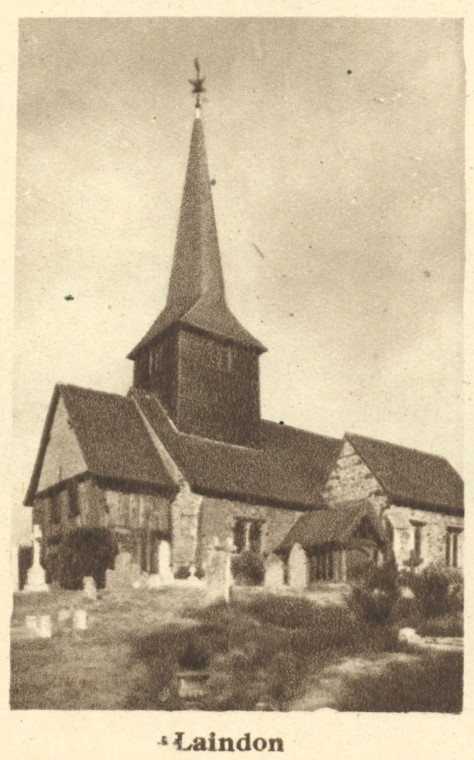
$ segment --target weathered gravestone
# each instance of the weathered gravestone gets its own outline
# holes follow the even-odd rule
[[[264,587],[271,589],[276,589],[281,588],[284,584],[284,563],[282,559],[275,554],[270,554],[265,563],[265,570]]]
[[[37,635],[41,638],[51,638],[52,634],[52,627],[51,618],[50,614],[40,615],[38,620]]]
[[[97,601],[97,590],[95,581],[92,576],[87,576],[89,577],[84,577],[83,582],[83,595],[88,599],[92,601]]]
[[[216,536],[208,548],[206,560],[204,564],[205,580],[209,597],[213,600],[222,599],[229,602],[230,594],[230,589],[233,583],[231,567],[231,557],[235,550],[232,539],[228,538],[221,546]]]
[[[169,542],[165,540],[161,540],[158,547],[158,572],[161,579],[164,584],[171,583],[173,580],[173,573],[171,567],[171,546]]]
[[[290,587],[297,589],[303,589],[307,587],[309,578],[308,569],[308,561],[306,553],[299,543],[295,543],[291,549],[288,561],[288,583]]]
[[[133,587],[134,583],[140,579],[141,573],[140,567],[136,564],[132,562],[132,558],[130,552],[121,552],[115,557],[114,570],[106,570],[106,588],[119,588]]]

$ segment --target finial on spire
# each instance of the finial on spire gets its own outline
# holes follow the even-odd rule
[[[189,79],[189,83],[193,86],[192,93],[196,95],[196,100],[195,104],[196,112],[196,117],[199,118],[200,112],[200,95],[206,91],[203,85],[205,78],[200,76],[200,68],[199,61],[195,57],[194,64],[196,71],[196,79],[193,80]]]

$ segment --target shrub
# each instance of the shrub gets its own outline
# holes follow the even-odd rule
[[[19,588],[21,589],[26,585],[28,571],[31,567],[33,562],[33,547],[26,545],[20,545],[18,549],[18,566]]]
[[[90,528],[73,528],[65,532],[57,549],[57,574],[60,585],[67,589],[78,589],[82,588],[83,577],[89,576],[93,577],[98,588],[104,588],[107,569],[113,567],[113,562],[118,550],[116,541],[110,529],[100,527]]]
[[[380,567],[373,564],[369,564],[358,582],[354,583],[349,600],[349,605],[359,617],[370,623],[380,624],[385,623],[392,614],[396,603],[399,598],[399,588],[397,568],[395,562],[389,559]]]
[[[50,532],[44,535],[41,545],[41,550],[40,561],[45,570],[46,582],[50,584],[59,582],[59,560],[60,544],[63,537],[63,533],[60,527],[54,526]]]
[[[252,585],[254,586],[262,584],[265,576],[265,571],[263,559],[259,553],[251,551],[247,551],[233,556],[231,565],[232,573],[237,584],[244,585]]]
[[[358,678],[348,679],[340,691],[335,708],[340,711],[373,712],[423,712],[460,713],[462,709],[463,687],[463,656],[461,652],[426,653],[419,661],[402,661],[389,663],[382,673],[378,672],[362,674]]]
[[[451,570],[440,564],[430,564],[419,573],[404,573],[404,581],[413,591],[423,614],[429,618],[441,615],[446,612],[452,607],[462,609],[463,593],[463,587],[462,576],[456,571]]]

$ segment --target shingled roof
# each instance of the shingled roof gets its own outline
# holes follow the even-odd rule
[[[272,422],[262,420],[260,429],[261,439],[260,448],[248,448],[211,440],[179,432],[170,420],[156,395],[134,388],[129,392],[177,465],[196,492],[256,502],[306,509],[325,507],[319,492],[329,474],[341,445],[341,441]]]
[[[364,500],[351,503],[341,507],[309,512],[298,519],[279,546],[276,551],[283,552],[290,550],[295,543],[299,543],[304,549],[330,544],[345,544],[351,537],[363,518],[368,519],[381,544],[385,539],[384,531],[370,502]]]
[[[156,451],[137,408],[131,399],[119,395],[92,390],[70,385],[59,385],[55,388],[46,421],[38,455],[24,504],[31,505],[37,488],[50,431],[59,397],[63,398],[71,426],[74,431],[87,467],[87,471],[96,476],[114,480],[129,481],[151,485],[167,491],[176,491],[176,485],[164,466]]]
[[[265,347],[247,331],[233,315],[226,303],[224,284],[214,212],[202,124],[200,118],[196,118],[193,127],[186,177],[181,206],[173,263],[166,306],[138,344],[127,357],[134,360],[140,351],[175,324],[186,326],[239,344],[258,353],[266,351]]]
[[[445,458],[398,445],[354,434],[346,434],[345,438],[349,441],[393,502],[397,504],[417,506],[421,508],[445,511],[454,514],[463,514],[463,481],[459,475]]]

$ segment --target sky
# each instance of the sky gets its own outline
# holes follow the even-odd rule
[[[14,410],[17,506],[28,485],[54,383],[65,382],[125,394],[132,382],[132,363],[125,359],[165,304],[194,111],[188,80],[194,76],[193,59],[198,55],[207,88],[202,113],[228,303],[240,322],[269,348],[260,361],[262,416],[337,438],[350,431],[444,455],[462,472],[462,305],[464,266],[464,76],[462,22],[455,19],[215,19],[21,19],[20,23],[17,148],[17,239],[15,269],[15,318],[16,352]],[[25,513],[16,522],[20,533],[26,529]]]

